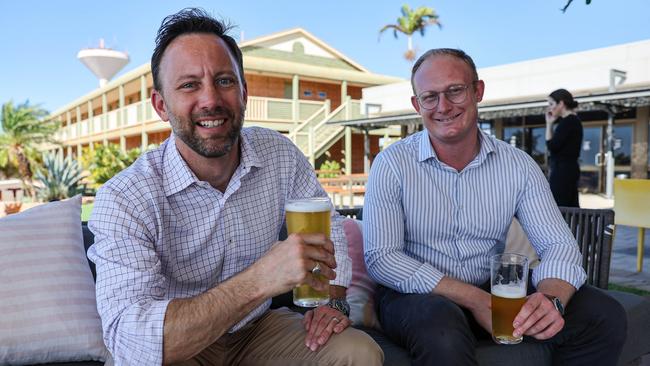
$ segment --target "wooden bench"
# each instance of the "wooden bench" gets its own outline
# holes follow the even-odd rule
[[[344,175],[334,178],[319,178],[319,181],[324,189],[330,196],[334,205],[338,208],[343,208],[345,197],[348,197],[348,207],[354,207],[354,195],[365,195],[365,187],[368,178],[367,174],[351,174],[349,175]]]

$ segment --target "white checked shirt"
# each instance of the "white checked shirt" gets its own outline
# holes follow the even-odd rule
[[[537,164],[524,152],[481,132],[479,154],[460,172],[438,160],[425,129],[392,145],[374,160],[368,183],[363,215],[365,259],[369,273],[377,282],[403,293],[430,293],[445,275],[475,285],[480,285],[489,279],[489,257],[504,251],[506,235],[513,217],[517,217],[541,259],[541,263],[533,272],[533,284],[547,278],[560,278],[579,288],[587,277],[581,265],[581,255],[574,238],[562,217],[551,194],[548,183]]]
[[[277,132],[255,127],[243,129],[241,133],[241,160],[224,193],[197,178],[179,154],[173,135],[157,149],[143,155],[131,166],[105,184],[98,192],[89,226],[95,236],[95,244],[88,250],[88,256],[97,266],[97,302],[103,325],[104,339],[117,364],[159,365],[162,361],[163,321],[170,299],[195,296],[223,282],[248,267],[265,254],[276,240],[284,220],[284,203],[287,198],[326,196],[306,158],[294,144]],[[333,212],[331,238],[334,243],[337,263],[337,277],[332,284],[348,287],[351,275],[351,265],[342,226],[342,218]],[[270,299],[229,330],[234,332],[269,309]]]

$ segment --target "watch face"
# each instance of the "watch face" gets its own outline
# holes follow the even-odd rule
[[[329,302],[329,306],[339,311],[344,314],[344,315],[349,316],[350,309],[349,305],[346,300],[338,299],[333,299]]]
[[[564,309],[563,305],[559,299],[558,298],[554,298],[554,304],[556,308],[561,315],[564,315]]]

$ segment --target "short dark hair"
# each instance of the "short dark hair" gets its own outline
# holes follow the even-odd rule
[[[245,82],[244,75],[242,53],[234,39],[227,34],[234,26],[223,21],[218,21],[201,8],[186,8],[176,13],[168,16],[164,18],[158,31],[155,42],[156,44],[151,60],[151,67],[153,78],[153,83],[156,90],[161,91],[162,86],[159,78],[160,64],[165,50],[173,40],[182,35],[192,33],[203,33],[214,34],[225,42],[232,55],[237,62],[239,69],[239,74],[242,82]]]
[[[578,102],[574,100],[573,96],[568,90],[564,89],[557,89],[548,96],[553,99],[556,103],[563,102],[566,108],[570,110],[574,109],[578,106]]]
[[[473,81],[478,81],[478,75],[476,67],[474,62],[472,58],[462,50],[458,49],[446,48],[439,48],[435,49],[431,49],[426,52],[417,59],[412,68],[411,75],[411,83],[414,95],[416,94],[414,83],[414,76],[417,71],[421,66],[423,62],[429,58],[436,56],[441,56],[443,55],[455,57],[461,60],[467,64],[470,68],[472,72]]]

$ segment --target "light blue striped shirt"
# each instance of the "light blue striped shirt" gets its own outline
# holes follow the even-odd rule
[[[88,256],[97,266],[96,303],[103,323],[104,340],[118,365],[158,365],[162,363],[163,323],[168,303],[175,298],[185,298],[198,295],[238,274],[262,257],[276,241],[285,219],[284,204],[287,198],[327,196],[317,180],[313,169],[301,151],[289,140],[275,131],[254,127],[241,131],[241,160],[224,193],[196,177],[177,150],[173,135],[158,148],[141,156],[135,163],[105,184],[98,192],[89,226],[95,235],[95,243],[88,251]],[[333,209],[331,238],[335,246],[337,278],[330,283],[347,287],[351,277],[351,263],[342,226],[342,219]],[[237,330],[269,309],[270,299],[250,313],[229,331]]]
[[[445,275],[477,286],[489,280],[489,256],[504,251],[506,235],[513,217],[517,217],[542,262],[533,272],[533,285],[546,278],[560,278],[578,288],[585,282],[586,274],[581,265],[581,255],[575,240],[557,208],[544,175],[533,159],[524,152],[481,132],[479,154],[460,172],[438,160],[425,129],[394,144],[378,155],[373,163],[367,187],[363,215],[365,260],[370,274],[377,282],[403,293],[430,293]]]

